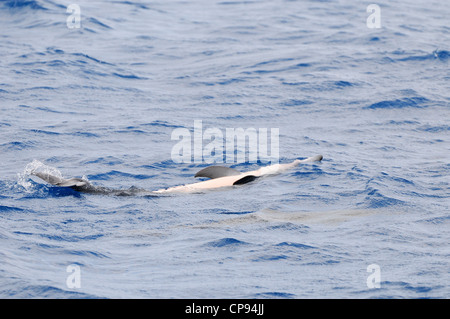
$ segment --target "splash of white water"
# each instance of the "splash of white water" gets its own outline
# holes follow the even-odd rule
[[[23,172],[16,175],[18,175],[18,179],[17,183],[25,189],[25,191],[30,192],[34,189],[32,189],[32,184],[30,181],[29,177],[35,172],[39,171],[41,172],[50,174],[54,176],[61,177],[62,179],[62,175],[60,171],[53,167],[46,165],[41,162],[37,160],[33,160],[31,163],[27,164]]]

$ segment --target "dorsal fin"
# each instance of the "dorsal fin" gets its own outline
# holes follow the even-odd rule
[[[213,179],[222,177],[227,176],[239,175],[242,173],[234,169],[221,166],[210,166],[203,169],[196,173],[195,177],[207,177]]]

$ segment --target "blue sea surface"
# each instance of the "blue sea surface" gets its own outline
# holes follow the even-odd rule
[[[75,1],[80,9],[80,27],[71,28],[70,0],[13,0],[0,3],[0,298],[450,298],[450,2],[435,0],[376,1],[380,8],[381,28],[368,28],[368,3],[347,0],[297,1],[289,0],[221,1],[200,0],[184,1]],[[135,187],[151,190],[194,182],[194,175],[207,163],[175,163],[170,154],[176,142],[170,136],[178,127],[192,130],[197,119],[206,128],[278,128],[280,164],[322,153],[323,162],[303,165],[281,174],[223,190],[158,197],[93,195],[49,185],[30,175],[30,168],[40,166],[69,177],[87,177],[93,184],[120,189]],[[224,164],[243,171],[256,169],[265,163],[242,163]],[[70,285],[72,275],[78,275],[78,286]],[[67,271],[75,264],[79,273]]]

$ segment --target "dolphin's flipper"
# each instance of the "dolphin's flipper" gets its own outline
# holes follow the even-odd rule
[[[196,173],[195,177],[205,177],[213,179],[228,176],[240,175],[242,173],[232,168],[231,168],[220,166],[210,166],[203,169]]]
[[[252,175],[248,175],[234,182],[233,185],[240,185],[248,183],[253,181],[257,179],[259,177]]]

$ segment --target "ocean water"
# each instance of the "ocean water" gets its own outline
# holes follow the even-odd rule
[[[206,1],[103,1],[0,1],[0,298],[450,298],[450,178],[450,3],[436,0],[376,1],[380,9],[380,28],[368,28],[368,3],[353,1]],[[194,182],[194,174],[208,164],[202,162],[175,163],[170,154],[176,142],[170,136],[178,127],[193,130],[195,120],[201,120],[204,128],[279,128],[279,162],[323,154],[323,162],[300,166],[290,171],[242,186],[209,192],[158,197],[91,195],[49,185],[29,175],[32,167],[42,167],[67,177],[86,177],[95,185],[124,189],[135,187],[151,190]],[[266,163],[226,163],[240,171],[253,170]],[[80,7],[80,27],[72,27],[70,3]]]

